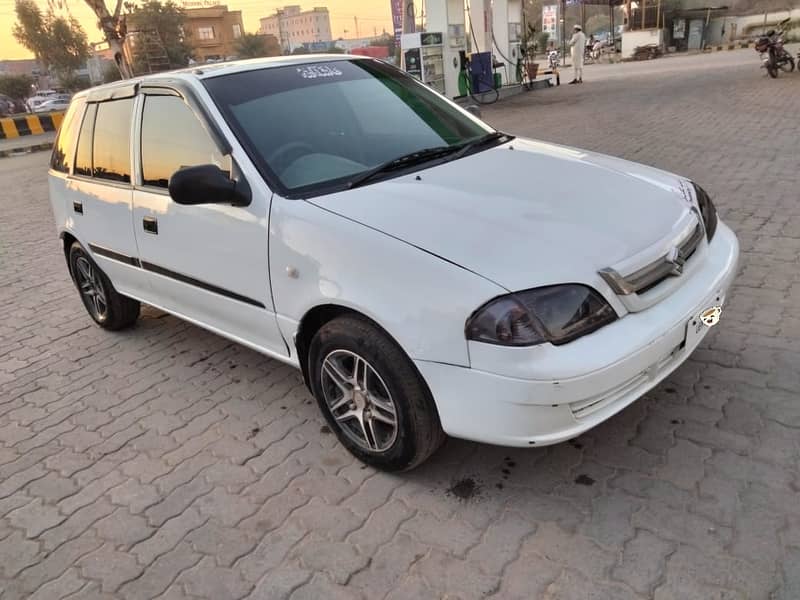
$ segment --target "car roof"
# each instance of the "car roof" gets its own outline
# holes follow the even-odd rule
[[[295,55],[230,61],[224,62],[193,65],[185,68],[136,77],[98,86],[76,94],[75,98],[83,97],[90,93],[105,92],[112,96],[115,89],[128,89],[131,85],[163,82],[167,80],[200,80],[242,72],[279,67],[316,64],[341,60],[375,60],[369,57],[344,54],[310,54],[308,55]]]

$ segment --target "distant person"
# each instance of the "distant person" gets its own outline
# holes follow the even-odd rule
[[[585,35],[582,30],[581,26],[575,25],[573,29],[574,33],[569,43],[571,50],[571,56],[573,64],[574,74],[574,79],[568,84],[575,84],[582,83],[582,76],[585,50],[587,40]]]

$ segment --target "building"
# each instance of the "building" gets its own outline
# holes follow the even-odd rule
[[[190,32],[188,39],[194,51],[194,61],[199,62],[205,62],[211,60],[223,60],[228,57],[236,55],[236,42],[244,33],[242,14],[240,10],[230,11],[224,4],[211,7],[185,9],[187,28]]]
[[[290,52],[298,47],[307,44],[332,41],[330,17],[327,7],[316,7],[311,10],[303,11],[299,5],[290,5],[276,11],[274,15],[260,19],[260,28],[259,33],[274,35],[278,40],[284,52]]]
[[[20,75],[39,76],[41,69],[36,59],[11,59],[9,60],[0,60],[0,74],[5,75]]]
[[[349,38],[345,39],[341,38],[334,42],[334,46],[347,53],[349,53],[358,48],[365,48],[377,43],[380,43],[386,40],[387,46],[389,42],[384,35],[377,36],[358,38]]]

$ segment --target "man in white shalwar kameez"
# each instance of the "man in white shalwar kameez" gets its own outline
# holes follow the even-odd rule
[[[584,60],[584,56],[586,45],[586,37],[579,25],[574,25],[574,33],[569,43],[571,50],[571,55],[574,72],[574,79],[568,83],[573,84],[582,83],[582,75]]]

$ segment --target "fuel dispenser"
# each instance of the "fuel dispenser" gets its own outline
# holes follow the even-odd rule
[[[467,49],[467,30],[464,0],[427,0],[426,5],[426,23],[429,31],[443,31],[442,57],[445,95],[451,98],[468,94],[463,76]]]
[[[442,33],[436,32],[415,32],[401,35],[401,46],[406,71],[442,94],[446,93],[444,54],[444,37]]]
[[[408,33],[401,36],[401,46],[403,61],[406,71],[451,98],[490,91],[500,84],[511,84],[519,81],[518,66],[521,56],[520,45],[522,33],[522,0],[426,0],[426,12],[425,33]]]

